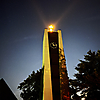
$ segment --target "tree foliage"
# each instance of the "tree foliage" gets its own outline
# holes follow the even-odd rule
[[[42,83],[43,73],[43,69],[39,69],[41,70],[36,72],[35,74],[34,70],[31,75],[28,76],[28,78],[19,84],[18,89],[22,90],[21,94],[20,95],[23,99],[24,100],[42,100],[42,85],[43,81]]]
[[[72,81],[70,78],[70,85],[72,92],[72,94],[73,92],[75,96],[76,92],[81,91],[81,98],[84,97],[88,100],[100,100],[98,99],[100,92],[100,50],[96,51],[98,52],[92,52],[91,50],[86,53],[88,54],[84,56],[84,60],[80,60],[80,62],[75,69],[79,72],[73,75],[77,78],[76,79],[72,79]],[[87,97],[86,95],[87,93]]]

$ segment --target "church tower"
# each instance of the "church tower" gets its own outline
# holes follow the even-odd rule
[[[44,69],[43,78],[43,100],[70,100],[69,90],[68,83],[68,79],[66,67],[66,62],[63,48],[63,44],[61,30],[55,31],[53,31],[53,26],[51,25],[50,24],[49,29],[45,29],[44,31],[43,44],[43,58],[42,65]]]

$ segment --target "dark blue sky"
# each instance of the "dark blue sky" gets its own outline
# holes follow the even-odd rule
[[[17,96],[18,98],[19,92],[17,89],[18,84],[28,77],[28,76],[34,69],[35,71],[40,68],[41,68],[42,62],[42,42],[43,32],[44,28],[48,28],[48,25],[51,24],[55,25],[55,30],[61,29],[63,34],[64,46],[66,56],[67,60],[67,66],[69,77],[69,78],[73,78],[73,74],[77,71],[74,69],[78,62],[79,64],[79,59],[83,59],[87,51],[91,49],[91,50],[96,51],[100,48],[100,0],[0,0],[0,78],[4,78],[7,82],[13,91]]]

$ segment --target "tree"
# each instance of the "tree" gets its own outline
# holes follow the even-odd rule
[[[78,91],[81,91],[81,96],[80,96],[81,98],[84,97],[87,99],[85,100],[99,100],[100,88],[100,50],[96,51],[98,52],[92,52],[91,50],[86,53],[88,54],[84,56],[84,60],[79,60],[80,62],[75,69],[79,72],[73,75],[77,78],[75,79],[70,79],[70,86],[72,90],[73,93],[73,91],[77,92],[73,94],[75,95]],[[86,95],[87,93],[87,97]]]
[[[22,91],[20,95],[23,99],[24,100],[42,100],[42,92],[43,94],[42,90],[43,92],[42,88],[43,82],[42,83],[43,77],[43,67],[42,70],[41,68],[39,72],[38,70],[35,74],[34,70],[31,75],[27,76],[29,77],[21,83],[19,84],[18,89],[22,90]]]

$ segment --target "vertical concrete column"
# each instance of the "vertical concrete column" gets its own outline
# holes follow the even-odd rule
[[[46,28],[44,31],[43,45],[43,61],[42,66],[44,67],[44,71],[43,82],[43,100],[53,100],[52,86],[51,78],[51,74],[50,61],[49,47],[48,33],[48,31]]]

